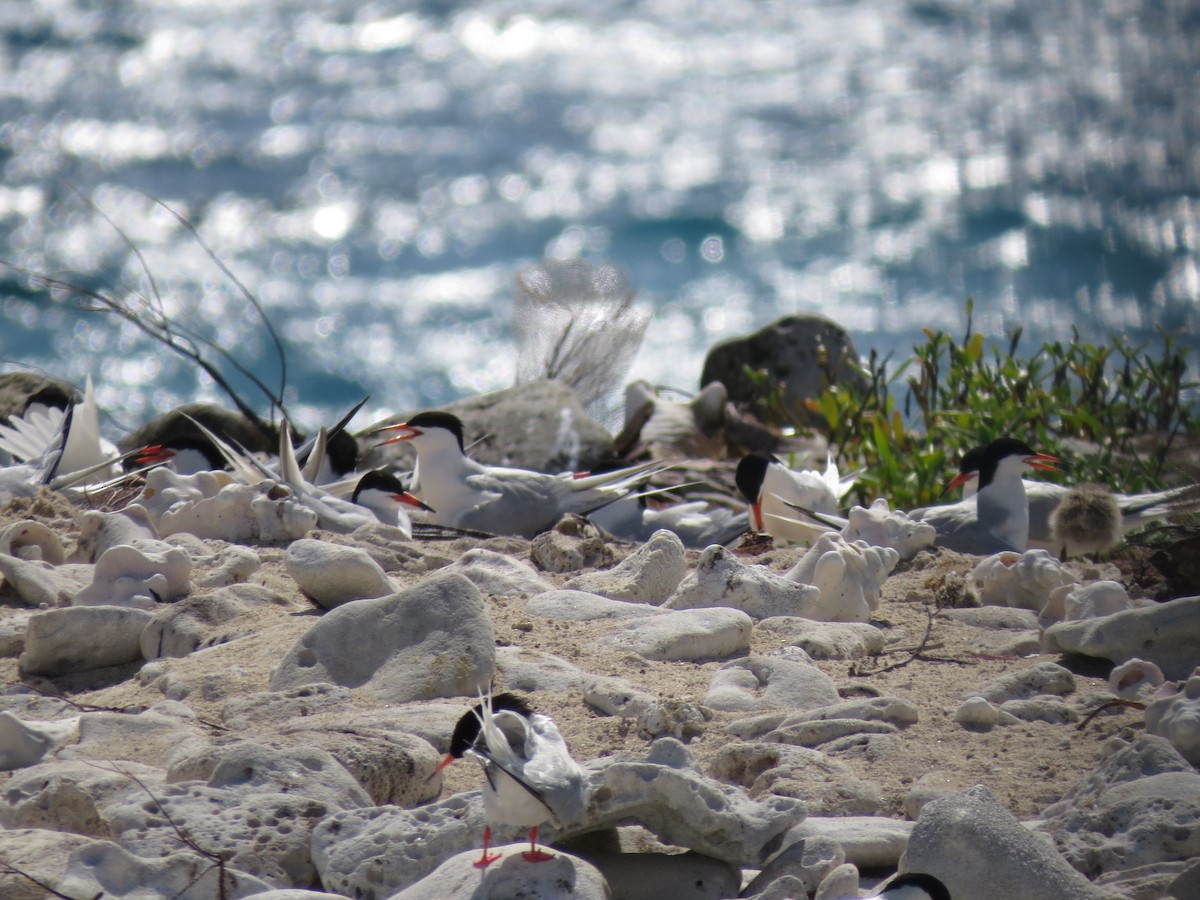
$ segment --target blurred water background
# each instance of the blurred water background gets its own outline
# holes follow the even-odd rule
[[[270,384],[280,377],[268,335],[239,292],[155,197],[179,212],[262,302],[288,348],[287,399],[303,425],[332,416],[370,392],[372,413],[426,406],[511,383],[516,364],[511,332],[512,276],[544,256],[611,261],[626,271],[652,324],[632,375],[695,391],[706,348],[791,312],[820,311],[850,328],[860,349],[905,355],[924,326],[962,329],[967,295],[975,297],[975,324],[995,336],[1023,324],[1027,352],[1043,339],[1124,335],[1156,344],[1158,327],[1178,335],[1196,372],[1200,335],[1200,9],[1192,0],[872,0],[731,0],[407,2],[380,0],[0,0],[0,260],[123,296],[151,285],[117,227],[138,247],[173,320],[223,345]],[[220,397],[209,380],[111,315],[78,312],[10,271],[0,273],[0,366],[34,365],[79,383],[91,372],[115,432],[185,399]],[[251,403],[266,403],[240,379]]]

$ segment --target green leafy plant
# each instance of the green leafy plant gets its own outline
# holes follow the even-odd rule
[[[1187,379],[1185,355],[1169,333],[1161,332],[1162,347],[1156,351],[1118,336],[1099,346],[1081,341],[1075,331],[1070,342],[1047,342],[1027,358],[1020,355],[1021,330],[1015,330],[1001,343],[973,330],[973,303],[967,300],[967,330],[961,341],[942,331],[925,329],[925,341],[913,347],[913,356],[889,374],[889,359],[871,354],[866,366],[867,390],[855,390],[832,384],[807,406],[825,422],[821,427],[844,465],[865,467],[858,489],[864,500],[886,495],[895,506],[908,507],[936,502],[963,451],[1005,434],[1023,439],[1040,451],[1062,456],[1071,462],[1071,483],[1100,482],[1126,492],[1163,488],[1170,445],[1180,435],[1200,431],[1200,410],[1188,394],[1198,383]]]

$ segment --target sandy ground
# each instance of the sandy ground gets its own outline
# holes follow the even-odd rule
[[[879,657],[857,661],[818,661],[846,698],[873,691],[903,697],[918,705],[920,720],[881,748],[853,747],[836,756],[861,778],[877,785],[885,802],[880,814],[904,819],[904,797],[919,778],[930,775],[948,786],[986,785],[1020,819],[1033,819],[1077,780],[1092,772],[1111,748],[1111,737],[1130,739],[1142,733],[1141,711],[1117,707],[1085,725],[1024,722],[983,733],[965,730],[953,718],[964,693],[1044,660],[1067,663],[1077,675],[1076,696],[1106,690],[1107,664],[1041,655],[1013,658],[997,655],[997,648],[1017,635],[1013,632],[986,631],[939,616],[931,618],[937,604],[962,603],[960,581],[977,560],[939,550],[901,568],[886,582],[883,600],[872,621],[884,634],[887,651]],[[200,686],[185,700],[201,720],[220,724],[222,706],[235,696],[266,690],[272,669],[320,613],[283,571],[283,547],[257,546],[264,566],[251,580],[277,592],[281,602],[230,623],[224,642],[165,664],[168,671]],[[660,697],[701,703],[715,670],[729,660],[702,662],[655,662],[609,648],[601,639],[607,624],[551,621],[526,614],[523,600],[488,597],[498,645],[514,645],[560,656],[590,673],[619,676]],[[15,658],[0,659],[0,679],[10,692],[21,683],[68,698],[76,704],[119,709],[141,709],[164,699],[158,687],[140,684],[137,664],[52,678],[22,678]],[[603,715],[585,705],[579,692],[539,692],[532,698],[536,707],[554,717],[577,759],[583,761],[623,751],[643,753],[647,745],[632,721]],[[22,518],[38,518],[52,525],[68,543],[74,528],[73,510],[58,500],[13,506],[0,514],[0,525]],[[450,560],[477,544],[527,559],[529,543],[515,539],[419,543],[420,550]],[[732,739],[723,727],[739,715],[718,712],[689,746],[702,768]],[[478,787],[475,767],[452,766],[442,795]],[[786,570],[803,551],[783,548],[751,556],[778,573]],[[756,628],[752,652],[767,653],[787,644],[780,636]],[[0,589],[0,620],[19,608],[9,587]],[[1114,567],[1084,566],[1080,573],[1091,580],[1116,574]],[[395,568],[390,574],[403,585],[417,582],[424,573]],[[369,696],[355,697],[363,709],[378,705]],[[573,574],[544,576],[560,584]],[[798,796],[804,797],[804,784],[791,783]]]

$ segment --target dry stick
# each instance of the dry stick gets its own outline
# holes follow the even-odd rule
[[[226,885],[226,858],[218,852],[205,850],[185,831],[176,823],[158,798],[139,777],[117,766],[109,767],[93,762],[87,764],[96,768],[126,777],[143,790],[151,799],[159,812],[174,832],[178,840],[198,855],[211,861],[213,865],[201,872],[174,897],[178,898],[184,894],[210,871],[214,868],[218,868],[218,900],[229,900]]]
[[[259,302],[214,253],[199,235],[194,226],[173,209],[157,198],[151,198],[169,213],[184,227],[210,258],[244,295],[254,307],[265,325],[275,344],[280,362],[281,382],[279,395],[273,394],[259,378],[241,364],[229,351],[194,330],[174,323],[166,316],[157,282],[141,251],[127,234],[100,208],[73,185],[68,184],[72,191],[89,205],[117,234],[135,256],[150,286],[157,308],[154,312],[161,323],[160,328],[168,335],[180,333],[193,344],[198,342],[215,351],[264,393],[268,399],[286,415],[281,398],[286,386],[286,360],[282,344],[273,326]],[[126,285],[127,290],[149,306],[149,302],[136,289]],[[265,431],[264,425],[253,412],[245,414]],[[244,406],[233,396],[240,409]],[[231,389],[222,384],[227,393]]]
[[[23,682],[7,682],[6,686],[19,686],[27,688],[44,697],[60,701],[81,712],[111,712],[119,714],[137,715],[146,709],[133,706],[121,707],[104,706],[80,703],[68,697],[41,688],[36,685]],[[219,724],[198,718],[194,720],[210,728],[221,731],[228,731],[227,727]]]
[[[1146,704],[1141,702],[1122,698],[1115,698],[1104,703],[1088,714],[1082,722],[1077,726],[1077,730],[1083,731],[1089,723],[1104,710],[1118,706],[1123,706],[1135,709],[1146,710]]]
[[[929,662],[945,662],[959,664],[968,664],[960,660],[941,658],[927,657],[923,655],[924,651],[940,644],[934,645],[929,644],[935,617],[942,607],[937,606],[927,613],[928,621],[923,638],[907,659],[901,661],[873,671],[863,671],[852,669],[850,675],[856,677],[866,677],[886,673],[903,667],[918,659]]]
[[[59,892],[41,880],[0,858],[0,873],[12,874],[25,879],[40,888],[48,894],[61,900],[78,900],[78,898]],[[104,891],[102,890],[87,900],[99,900],[103,897]]]

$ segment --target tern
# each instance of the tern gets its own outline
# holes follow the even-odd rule
[[[488,466],[467,457],[464,450],[463,423],[453,414],[437,411],[419,413],[405,423],[383,427],[376,432],[399,432],[380,445],[410,440],[418,455],[411,490],[437,511],[429,519],[432,524],[531,538],[553,526],[566,513],[586,515],[637,490],[643,482],[665,466],[656,461],[596,474],[576,475],[569,473],[554,475],[523,469]]]
[[[942,881],[934,876],[923,873],[903,873],[892,878],[876,893],[870,896],[887,900],[952,900],[949,891]]]
[[[67,408],[73,409],[71,426],[67,431],[66,444],[57,465],[57,472],[63,476],[78,475],[78,483],[104,481],[120,474],[120,456],[116,446],[101,438],[99,424],[99,411],[91,375],[86,380],[83,401],[71,405],[60,389],[52,387],[30,396],[22,416],[11,416],[7,424],[0,424],[0,448],[16,460],[32,460],[47,451],[62,433]]]
[[[974,479],[980,485],[974,494],[956,503],[915,509],[907,513],[910,518],[932,525],[937,532],[936,545],[962,553],[985,555],[1006,551],[1022,552],[1027,548],[1029,529],[1029,507],[1021,474],[1028,467],[1058,472],[1059,458],[1038,452],[1022,441],[1005,437],[964,453],[959,472],[947,486],[947,490],[964,485]],[[791,509],[801,511],[811,522],[793,522],[794,527],[805,529],[810,535],[815,527],[841,531],[848,523],[846,519],[807,509],[799,504],[787,504]]]
[[[822,514],[836,514],[843,499],[853,486],[855,475],[842,479],[831,454],[827,454],[827,464],[823,473],[812,470],[791,470],[776,457],[752,452],[739,461],[735,475],[735,483],[749,504],[750,526],[758,531],[764,531],[776,539],[798,543],[809,541],[813,538],[812,528],[795,520],[793,508],[800,507]]]
[[[724,506],[714,505],[702,500],[696,500],[659,508],[652,507],[647,502],[648,494],[639,492],[609,504],[589,514],[591,521],[610,535],[619,539],[644,543],[658,530],[667,529],[678,535],[686,548],[703,549],[714,544],[727,545],[747,531],[749,524],[747,513],[734,511]]]
[[[453,732],[448,753],[437,767],[435,774],[460,758],[473,758],[483,769],[485,781],[482,791],[485,813],[489,824],[485,827],[482,855],[474,864],[482,869],[500,857],[488,852],[492,823],[529,828],[530,849],[521,855],[530,862],[542,862],[555,857],[536,848],[537,827],[549,821],[560,827],[578,817],[583,810],[583,775],[555,724],[548,716],[535,712],[519,695],[502,693],[494,696],[488,695],[459,719]]]
[[[1129,494],[1110,493],[1101,488],[1071,487],[1051,482],[1023,480],[1023,487],[1028,500],[1029,518],[1028,549],[1045,549],[1064,558],[1107,550],[1129,533],[1168,516],[1177,509],[1184,509],[1196,492],[1197,485],[1185,485],[1160,491]],[[963,497],[968,498],[978,490],[977,459],[969,452],[963,458]],[[1112,505],[1116,507],[1117,519],[1113,519]]]

